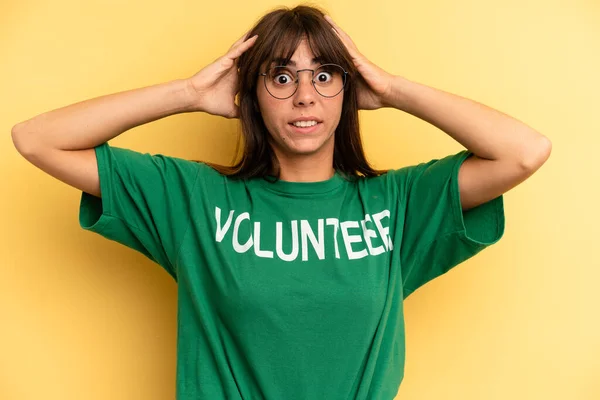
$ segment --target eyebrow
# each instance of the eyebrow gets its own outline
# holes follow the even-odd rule
[[[290,65],[295,67],[297,62],[290,60],[286,63],[286,59],[284,58],[274,58],[271,63],[276,63],[279,65]],[[312,59],[312,64],[322,63],[324,60],[324,58],[320,56]]]

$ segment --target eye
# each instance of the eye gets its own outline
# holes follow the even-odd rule
[[[331,73],[329,72],[319,72],[315,77],[315,82],[318,83],[326,83],[332,80],[333,77]]]
[[[273,83],[277,85],[289,85],[289,84],[294,82],[294,80],[290,72],[286,71],[274,71],[272,78]]]

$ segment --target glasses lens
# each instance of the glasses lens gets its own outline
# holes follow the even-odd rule
[[[318,93],[326,97],[331,97],[340,93],[344,87],[345,81],[345,73],[341,66],[333,64],[326,64],[315,70],[313,78],[314,86]],[[296,80],[296,71],[284,66],[277,66],[269,69],[265,78],[266,87],[270,94],[277,98],[284,99],[293,95],[296,90],[297,85]]]
[[[340,66],[333,64],[327,64],[320,67],[315,71],[313,80],[317,91],[323,96],[329,97],[334,96],[341,92],[344,86],[344,80],[345,76],[344,71]]]
[[[295,81],[296,77],[296,72],[286,67],[276,66],[268,70],[265,79],[267,89],[271,95],[277,98],[286,98],[291,96],[296,89],[296,85]]]

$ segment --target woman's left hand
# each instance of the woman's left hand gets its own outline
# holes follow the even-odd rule
[[[357,80],[357,89],[358,105],[359,109],[372,110],[389,106],[392,100],[392,85],[394,76],[388,73],[371,62],[359,52],[356,46],[349,36],[326,14],[325,19],[332,25],[334,30],[347,49],[360,75]]]

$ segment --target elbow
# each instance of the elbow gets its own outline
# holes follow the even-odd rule
[[[12,127],[11,132],[11,136],[13,143],[17,149],[18,150],[19,150],[21,143],[21,137],[20,139],[21,133],[21,126],[24,124],[21,122]]]
[[[547,161],[550,156],[552,149],[552,143],[549,138],[541,134],[537,141],[527,153],[528,154],[522,161],[522,165],[523,169],[532,173],[536,171]]]
[[[26,121],[16,124],[11,130],[11,135],[13,143],[18,152],[22,155],[26,155],[32,153],[31,145],[31,141],[26,138],[27,134]]]

